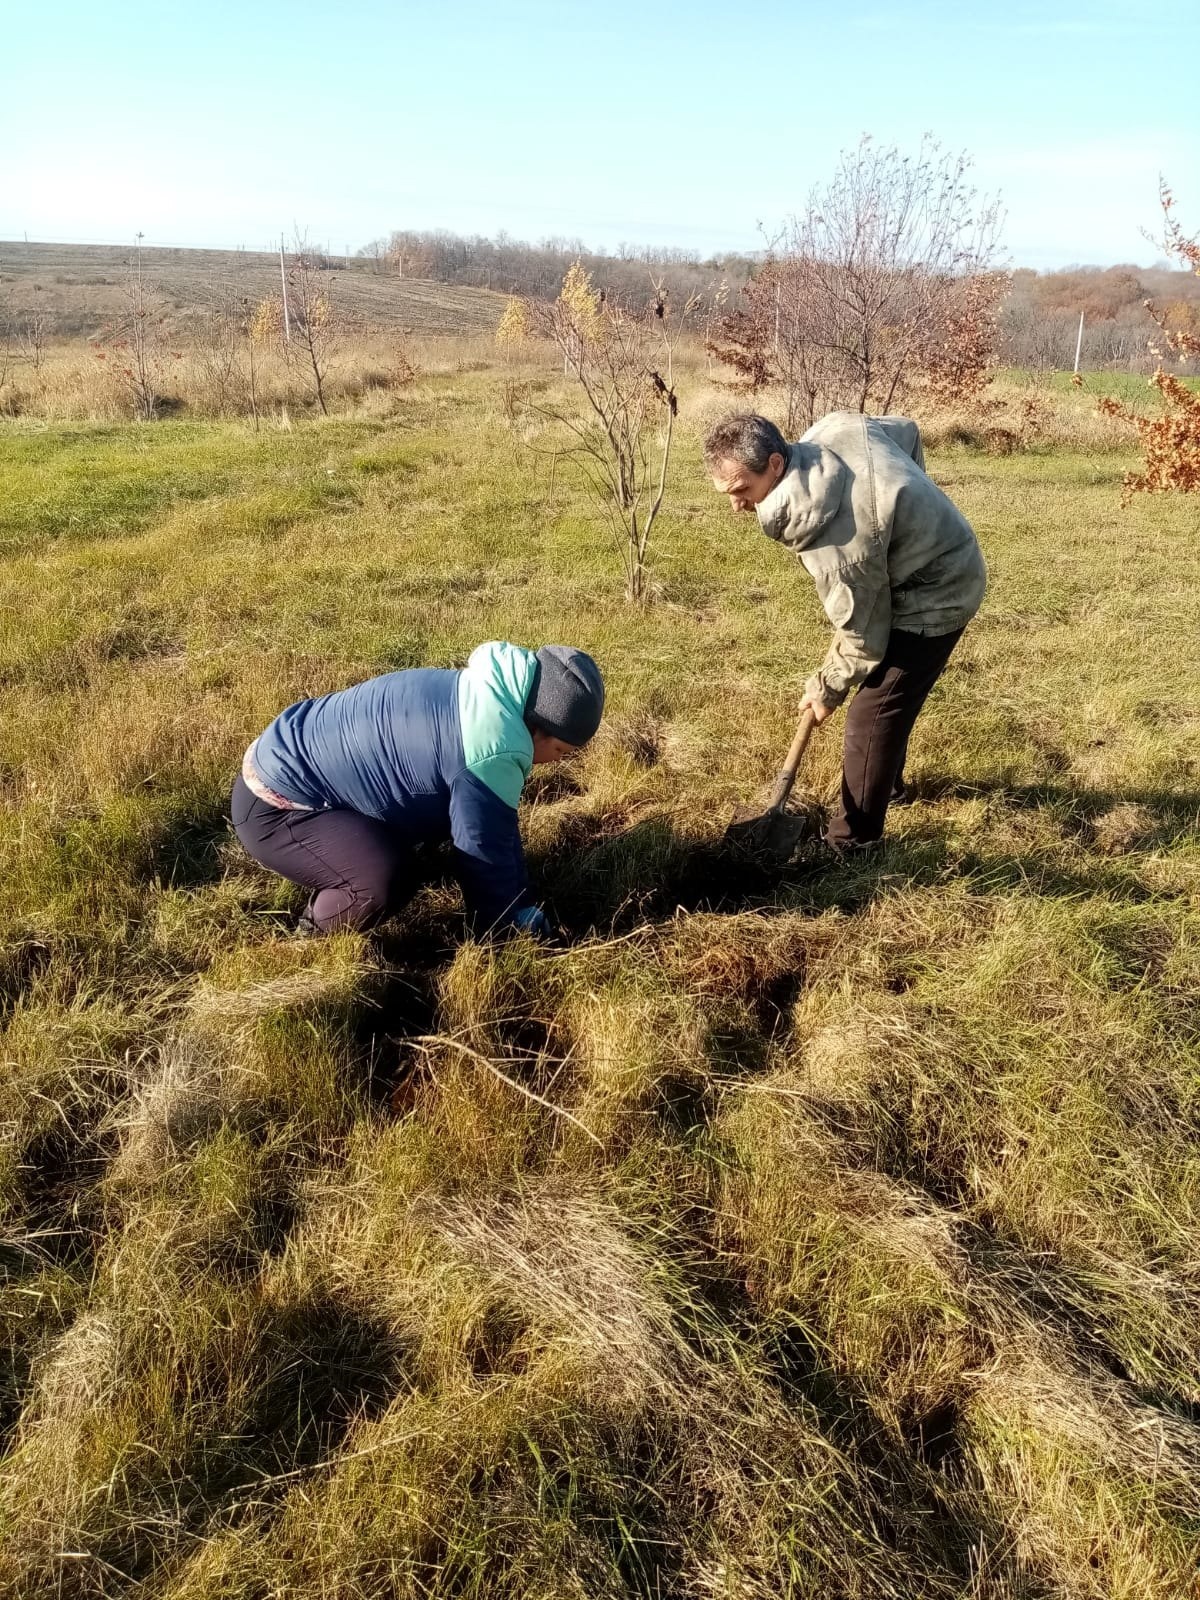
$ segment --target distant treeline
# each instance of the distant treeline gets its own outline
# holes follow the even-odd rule
[[[370,242],[357,253],[381,271],[542,299],[555,298],[567,270],[578,258],[587,269],[597,287],[625,298],[649,292],[652,278],[665,277],[676,296],[713,293],[723,280],[734,294],[753,272],[759,258],[746,253],[704,257],[696,250],[619,246],[615,254],[590,250],[578,239],[550,238],[533,244],[511,238],[502,232],[495,237],[465,236],[439,231],[398,231]]]
[[[650,279],[662,275],[677,298],[698,292],[709,299],[723,282],[727,287],[726,305],[737,306],[739,289],[762,267],[764,255],[748,253],[704,257],[694,250],[622,246],[614,253],[591,250],[579,239],[552,238],[531,244],[500,233],[494,238],[414,230],[398,231],[370,242],[357,253],[373,270],[544,299],[554,298],[571,263],[580,259],[596,286],[629,299],[648,291]],[[1010,364],[1045,369],[1073,366],[1080,311],[1084,313],[1083,367],[1150,371],[1155,363],[1149,347],[1155,328],[1144,306],[1151,299],[1177,325],[1200,328],[1200,278],[1164,267],[1122,265],[1108,268],[1076,267],[1042,274],[1025,268],[1013,273],[1012,288],[1001,313],[1001,359]]]
[[[1073,365],[1081,312],[1084,318],[1081,366],[1086,369],[1151,370],[1157,363],[1150,346],[1157,330],[1145,306],[1150,300],[1173,329],[1200,333],[1200,277],[1165,267],[1144,268],[1122,265],[1108,268],[1077,267],[1040,274],[1026,269],[1014,272],[1011,292],[1001,312],[1001,358],[1010,364],[1040,369],[1068,369]]]

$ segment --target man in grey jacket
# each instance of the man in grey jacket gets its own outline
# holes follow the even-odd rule
[[[823,417],[796,444],[789,444],[771,421],[746,412],[725,417],[708,432],[704,455],[715,486],[738,512],[755,509],[763,531],[797,556],[814,581],[834,633],[825,661],[805,682],[801,708],[810,707],[818,724],[833,713],[852,689],[858,689],[847,715],[840,808],[826,833],[826,843],[841,855],[880,839],[889,804],[907,799],[903,778],[909,735],[927,696],[984,595],[987,571],[975,533],[946,495],[927,477],[917,424],[902,417],[871,418],[843,410]]]

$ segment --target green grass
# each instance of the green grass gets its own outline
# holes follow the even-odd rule
[[[1081,374],[1082,386],[1076,384],[1074,374],[1067,371],[1050,371],[1039,374],[1024,368],[1002,368],[997,374],[1004,382],[1025,386],[1043,384],[1049,393],[1060,400],[1070,399],[1082,390],[1084,396],[1108,396],[1139,408],[1158,405],[1158,397],[1154,394],[1148,373],[1105,370],[1084,370]],[[1188,387],[1200,388],[1200,377],[1191,376],[1181,379]]]
[[[644,612],[623,602],[620,563],[579,488],[508,434],[497,372],[424,379],[385,421],[343,419],[256,434],[243,424],[17,429],[0,433],[0,1010],[0,1593],[170,1600],[355,1597],[1022,1597],[1177,1597],[1190,1591],[1200,1547],[1200,1154],[1199,671],[1190,648],[1200,570],[1192,507],[1160,499],[1118,507],[1124,459],[1110,451],[989,457],[958,448],[930,464],[982,534],[992,589],[913,739],[920,803],[892,820],[887,850],[838,877],[734,871],[715,846],[734,805],[761,792],[789,739],[799,683],[824,646],[825,626],[804,575],[710,492],[686,427]],[[536,880],[578,940],[567,952],[463,943],[457,892],[435,880],[374,948],[348,935],[314,947],[280,938],[296,896],[241,855],[224,822],[227,790],[244,744],[289,700],[412,663],[453,664],[490,637],[578,643],[598,656],[611,686],[607,728],[573,775],[534,781],[524,823]],[[802,782],[828,796],[838,773],[838,724],[819,737]]]
[[[0,549],[16,554],[68,539],[89,543],[103,537],[123,537],[163,519],[171,510],[194,503],[236,501],[244,519],[265,483],[272,484],[268,500],[275,519],[271,531],[346,494],[346,487],[331,481],[320,435],[312,432],[239,435],[192,423],[167,423],[157,429],[64,427],[5,435],[5,471],[0,483]],[[371,439],[371,425],[346,423],[343,445]]]
[[[1144,402],[1151,387],[1149,374],[1108,371],[1082,372],[1084,387],[1087,392],[1111,396],[1129,403]],[[1075,387],[1072,373],[1056,372],[1049,375],[1049,385],[1053,393],[1065,394]],[[1190,388],[1200,388],[1200,377],[1185,377],[1181,380]]]

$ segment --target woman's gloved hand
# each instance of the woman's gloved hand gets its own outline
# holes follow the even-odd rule
[[[557,931],[542,909],[535,905],[522,907],[515,915],[513,919],[515,926],[522,931],[530,933],[534,937],[542,940],[551,941],[557,937]]]

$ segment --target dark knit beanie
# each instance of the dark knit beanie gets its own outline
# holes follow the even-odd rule
[[[604,684],[599,668],[591,657],[581,650],[561,645],[546,645],[536,652],[538,671],[525,710],[526,721],[547,734],[575,746],[582,746],[590,740],[600,725],[604,702]]]

